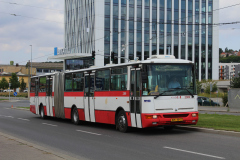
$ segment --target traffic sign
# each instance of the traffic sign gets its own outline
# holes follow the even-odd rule
[[[17,92],[13,92],[15,93],[12,95],[17,96]]]

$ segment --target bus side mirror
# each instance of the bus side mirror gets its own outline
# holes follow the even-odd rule
[[[147,83],[148,79],[147,73],[146,72],[142,72],[142,83]]]

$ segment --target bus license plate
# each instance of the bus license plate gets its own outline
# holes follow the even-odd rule
[[[183,121],[183,118],[175,118],[171,119],[171,122],[176,122]]]

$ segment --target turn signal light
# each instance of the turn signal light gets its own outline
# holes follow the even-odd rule
[[[146,119],[152,119],[152,115],[146,115],[146,117],[145,115]]]
[[[146,119],[157,119],[157,115],[145,115]]]

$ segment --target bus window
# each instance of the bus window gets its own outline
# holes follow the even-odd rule
[[[36,93],[35,92],[35,78],[33,78],[31,79],[31,83],[30,92]]]
[[[96,74],[96,83],[95,81],[96,85],[96,91],[109,91],[110,86],[109,88],[110,74],[110,70],[103,70],[101,71],[97,71]]]
[[[73,91],[83,91],[84,79],[83,73],[74,73],[73,76]]]
[[[162,65],[156,64],[158,65],[147,65],[147,70],[148,78],[147,83],[143,83],[143,95],[160,95],[164,96],[183,95],[189,95],[196,94],[196,91],[194,83],[194,75],[191,64],[177,65],[179,64],[169,65]]]
[[[41,77],[39,83],[39,92],[46,92],[46,77]]]
[[[65,91],[72,91],[72,74],[66,74],[65,77]]]
[[[111,90],[127,90],[127,71],[126,73],[127,67],[123,68],[120,68],[112,69],[111,74]]]

